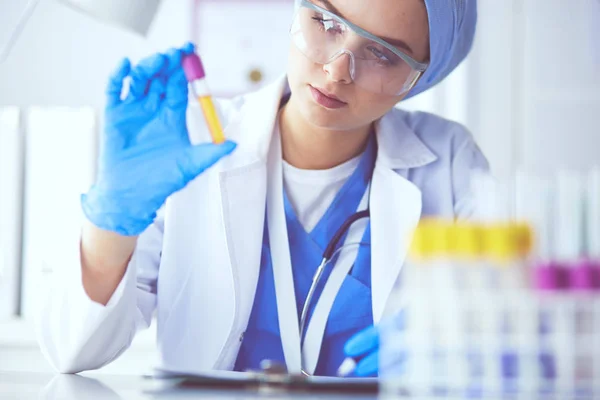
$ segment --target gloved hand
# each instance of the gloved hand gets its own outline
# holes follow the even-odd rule
[[[377,326],[371,325],[356,334],[347,341],[344,347],[345,356],[358,360],[357,365],[354,371],[354,375],[363,377],[372,376],[377,376],[379,360],[379,332]]]
[[[358,360],[353,375],[361,377],[373,377],[378,375],[379,369],[380,330],[384,329],[392,329],[394,334],[399,333],[404,329],[404,313],[400,312],[392,317],[382,321],[378,326],[372,325],[357,333],[348,340],[344,347],[345,356]],[[403,364],[405,360],[405,354],[394,354],[393,357],[388,357],[388,361],[392,358],[394,363],[393,367],[396,371],[399,366],[395,364]]]
[[[96,183],[81,199],[83,211],[88,219],[100,228],[129,236],[139,235],[155,220],[156,213],[170,195],[185,187],[189,182],[235,148],[235,143],[228,141],[220,145],[211,144],[191,145],[186,124],[186,113],[188,101],[188,85],[181,65],[182,55],[194,52],[194,46],[190,43],[180,49],[172,49],[165,54],[156,54],[145,59],[132,69],[128,59],[123,60],[110,79],[106,92],[105,127]],[[125,99],[121,99],[123,82],[128,75],[131,79],[129,94]]]

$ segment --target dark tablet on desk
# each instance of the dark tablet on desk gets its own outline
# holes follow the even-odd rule
[[[157,371],[156,375],[150,376],[150,378],[167,382],[182,388],[199,388],[233,390],[237,389],[248,390],[275,390],[279,389],[284,391],[303,392],[351,393],[358,394],[374,394],[378,393],[379,386],[377,378],[347,378],[325,377],[282,374],[273,375],[261,373],[225,371],[211,371],[201,374],[192,374]]]

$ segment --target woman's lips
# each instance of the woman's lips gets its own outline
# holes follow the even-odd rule
[[[310,90],[313,98],[315,102],[324,107],[330,109],[338,109],[346,106],[346,103],[338,99],[333,95],[324,93],[324,91],[316,88],[311,85],[309,85]]]

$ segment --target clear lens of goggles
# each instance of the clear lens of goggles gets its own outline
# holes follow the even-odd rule
[[[354,83],[372,92],[393,95],[400,95],[409,91],[426,68],[426,64],[421,64],[379,39],[362,30],[332,13],[304,0],[296,12],[290,33],[294,44],[303,54],[313,61],[322,64],[328,64],[340,57],[348,57],[348,65],[350,74]]]

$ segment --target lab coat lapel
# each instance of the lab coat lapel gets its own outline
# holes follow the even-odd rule
[[[371,272],[373,317],[374,323],[378,323],[384,315],[387,301],[404,264],[412,236],[421,216],[422,205],[421,192],[418,187],[407,179],[409,169],[425,165],[432,162],[437,158],[423,143],[406,123],[398,111],[393,111],[383,116],[376,126],[378,146],[378,156],[373,174],[370,200],[371,220]]]
[[[384,166],[376,165],[373,175],[370,203],[371,211],[371,264],[372,298],[374,323],[378,323],[381,318],[388,298],[404,262],[413,231],[419,221],[421,212],[421,192],[417,187],[394,171]]]
[[[282,80],[248,96],[240,112],[230,123],[225,130],[225,136],[238,142],[237,155],[228,159],[223,159],[224,163],[219,175],[219,182],[229,261],[231,265],[235,291],[235,317],[232,333],[245,328],[250,315],[258,279],[265,217],[265,208],[267,188],[267,169],[265,155],[268,150],[284,84]]]

